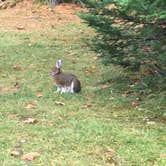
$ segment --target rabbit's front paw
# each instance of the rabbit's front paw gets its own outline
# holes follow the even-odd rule
[[[56,92],[59,93],[57,92],[61,92],[61,88],[59,87],[58,86]]]
[[[63,93],[67,93],[68,91],[67,92],[67,87],[62,87],[61,90],[61,95]]]

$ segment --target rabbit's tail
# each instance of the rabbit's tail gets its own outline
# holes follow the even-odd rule
[[[75,93],[76,92],[77,93],[81,91],[81,84],[79,80],[78,79],[74,79],[73,81],[74,85],[73,89]]]

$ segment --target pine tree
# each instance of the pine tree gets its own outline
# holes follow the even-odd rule
[[[164,65],[166,61],[166,45],[165,47],[166,39],[166,1],[164,0],[125,0],[86,0],[85,2],[89,12],[80,15],[91,26],[96,29],[98,34],[94,40],[94,49],[102,55],[105,64],[112,63],[120,65],[129,68],[133,70],[139,70],[141,65],[147,65],[155,72],[160,74],[164,74]]]

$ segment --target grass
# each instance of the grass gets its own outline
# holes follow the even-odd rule
[[[72,24],[65,25],[56,25],[56,27],[52,28],[51,33],[45,33],[44,36],[42,31],[37,33],[15,32],[1,32],[0,35],[0,98],[0,163],[2,166],[41,165],[58,165],[95,166],[99,165],[148,166],[156,165],[163,166],[166,164],[166,159],[160,156],[166,153],[166,149],[165,128],[164,123],[156,122],[153,124],[147,123],[146,115],[142,112],[128,105],[133,100],[125,98],[117,90],[121,88],[121,84],[112,83],[100,84],[106,77],[119,78],[123,77],[123,71],[113,66],[103,66],[99,59],[96,59],[96,55],[84,44],[84,40],[91,37],[90,32],[93,36],[93,31],[83,24]],[[70,71],[78,76],[82,83],[82,91],[78,94],[57,94],[52,80],[49,75],[50,69],[55,63],[58,58],[62,58],[64,62],[63,67],[64,71]],[[25,141],[21,147],[24,153],[33,152],[37,152],[41,155],[31,162],[22,161],[20,157],[14,157],[9,154],[17,144],[20,137],[24,137]],[[32,117],[37,119],[38,123],[34,124],[26,124],[22,122],[27,117]],[[37,108],[29,110],[25,108],[29,103],[34,104]],[[44,95],[40,98],[35,95],[39,91]],[[56,105],[56,101],[65,103],[65,106]],[[20,90],[15,87],[16,81],[20,85]],[[19,70],[13,68],[14,64],[20,66]],[[111,75],[109,71],[111,67]]]

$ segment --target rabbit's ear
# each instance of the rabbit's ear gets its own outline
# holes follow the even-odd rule
[[[60,58],[56,63],[56,67],[59,68],[61,68],[62,64],[62,60]]]

